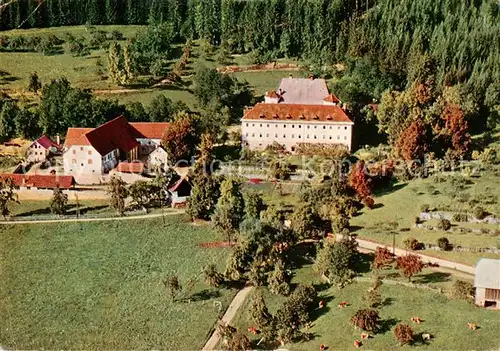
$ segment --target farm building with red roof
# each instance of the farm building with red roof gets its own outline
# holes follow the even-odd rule
[[[312,76],[308,78],[285,78],[281,80],[278,90],[267,92],[263,103],[259,103],[244,112],[242,119],[242,142],[244,146],[253,149],[263,149],[277,142],[288,150],[293,152],[298,144],[325,144],[334,145],[339,144],[351,149],[352,129],[354,124],[342,107],[340,99],[328,90],[325,79],[317,79]]]
[[[65,173],[82,175],[89,174],[100,175],[108,172],[123,161],[131,162],[137,160],[142,156],[146,156],[160,146],[161,139],[169,123],[129,123],[124,117],[120,116],[94,129],[88,128],[69,128],[65,139],[63,160]]]
[[[9,178],[13,180],[16,185],[22,189],[30,189],[34,190],[41,189],[53,189],[58,187],[62,189],[70,189],[75,183],[73,176],[63,175],[52,175],[30,174],[11,174],[3,173],[5,174],[0,174],[0,178],[4,179]]]
[[[58,152],[60,148],[58,144],[45,135],[43,135],[35,141],[28,147],[27,152],[27,160],[31,162],[42,162],[46,160],[49,154]]]

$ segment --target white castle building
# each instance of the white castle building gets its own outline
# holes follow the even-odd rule
[[[242,119],[242,141],[244,145],[252,149],[262,149],[276,142],[282,145],[288,150],[293,152],[298,143],[331,144],[343,144],[351,151],[352,129],[354,124],[346,114],[341,106],[341,102],[333,93],[329,93],[325,80],[311,78],[307,79],[283,78],[278,90],[267,92],[264,103],[258,103],[252,108],[246,110]]]

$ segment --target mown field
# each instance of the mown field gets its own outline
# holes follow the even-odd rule
[[[381,288],[381,293],[384,300],[383,305],[379,310],[382,321],[380,331],[363,344],[362,348],[374,350],[389,350],[410,349],[416,345],[418,349],[451,350],[494,349],[498,346],[498,331],[500,327],[498,312],[475,307],[473,304],[460,300],[453,300],[440,293],[422,289],[384,284]],[[362,298],[365,291],[370,287],[369,283],[354,282],[343,289],[325,287],[317,276],[311,272],[310,266],[305,266],[296,271],[292,283],[312,283],[321,289],[318,299],[326,302],[324,309],[315,308],[312,312],[312,328],[303,331],[313,334],[311,340],[297,342],[284,347],[291,350],[318,350],[321,344],[328,346],[329,350],[339,350],[354,349],[353,341],[360,338],[361,331],[353,327],[350,322],[352,315],[360,308],[365,308]],[[412,327],[417,340],[413,346],[399,346],[393,335],[393,330],[396,324],[403,322]],[[260,339],[245,331],[253,324],[247,319],[251,303],[250,297],[242,307],[242,311],[232,325],[245,332],[247,336],[256,342]],[[425,283],[431,281],[433,286],[445,289],[451,285],[451,281],[441,282],[433,278],[437,275],[429,270],[425,270],[413,279]],[[265,301],[271,313],[275,313],[283,301],[284,297],[273,295],[264,288]],[[429,333],[434,337],[425,344],[421,340],[420,333]],[[466,325],[469,320],[481,327],[475,331],[468,329]],[[419,326],[409,320],[415,316],[419,317],[424,321]],[[337,306],[342,301],[348,301],[350,305],[342,309]]]
[[[50,206],[50,200],[23,200],[18,203],[13,203],[9,205],[10,215],[13,217],[19,217],[38,216],[51,215]],[[81,215],[92,214],[115,214],[115,211],[109,207],[109,201],[105,200],[79,200],[78,209]],[[67,215],[76,215],[77,205],[74,200],[69,200],[68,203]]]
[[[148,77],[140,77],[139,86],[130,86],[120,87],[116,86],[109,80],[101,78],[98,73],[97,61],[101,61],[105,72],[107,64],[107,51],[102,49],[94,50],[87,56],[74,56],[68,51],[69,43],[62,44],[62,53],[47,56],[37,52],[0,52],[0,67],[10,74],[8,81],[0,86],[29,99],[37,99],[34,95],[24,91],[27,85],[30,74],[36,71],[43,83],[65,76],[75,87],[94,89],[97,96],[104,98],[117,99],[121,102],[141,102],[148,105],[152,99],[162,93],[173,100],[181,100],[192,108],[196,108],[196,101],[191,91],[192,75],[198,65],[214,68],[220,66],[213,58],[206,58],[201,55],[196,41],[193,54],[187,67],[182,86],[158,88],[154,88],[141,82]],[[291,74],[298,77],[307,73],[296,71],[263,71],[259,72],[246,72],[234,73],[239,79],[248,81],[258,96],[271,89],[276,89],[281,78],[287,77]],[[44,37],[53,34],[63,39],[67,32],[76,37],[90,37],[90,33],[85,26],[75,26],[71,27],[62,27],[22,30],[4,31],[2,35],[16,35]],[[121,32],[125,38],[131,38],[145,26],[96,26],[94,28],[108,32],[116,30]],[[235,55],[229,64],[236,65],[250,65],[248,55]],[[182,44],[175,44],[173,50],[175,55],[169,63],[173,64],[182,53]],[[280,60],[280,62],[295,62],[291,60]]]
[[[489,234],[448,232],[437,230],[428,230],[413,227],[415,218],[420,212],[423,204],[427,204],[432,208],[439,210],[449,207],[453,211],[471,213],[476,206],[481,206],[491,213],[498,214],[498,200],[500,196],[500,191],[497,184],[498,178],[493,170],[489,170],[478,177],[466,177],[464,181],[454,181],[451,174],[442,175],[443,181],[436,182],[432,176],[426,179],[420,179],[394,184],[392,188],[379,191],[375,195],[375,208],[371,210],[364,208],[359,215],[351,219],[351,224],[356,234],[391,246],[394,235],[396,246],[404,249],[404,242],[409,236],[421,242],[436,244],[438,238],[446,236],[453,245],[472,247],[500,247],[500,236]],[[500,258],[500,255],[489,253],[447,252],[424,249],[424,253],[475,266],[476,261],[481,257]],[[483,228],[500,230],[499,225],[473,224],[468,224],[452,222],[452,225],[478,229]],[[437,225],[437,221],[429,221],[425,224]]]
[[[217,234],[208,227],[191,225],[184,216],[168,217],[161,219],[119,222],[70,223],[36,225],[0,226],[0,256],[2,261],[0,295],[0,346],[10,349],[200,349],[208,337],[219,315],[219,302],[222,312],[226,309],[234,293],[227,290],[213,291],[198,277],[202,267],[212,263],[223,265],[227,254],[226,249],[200,249],[200,242],[219,240]],[[163,282],[168,274],[177,274],[183,287],[188,287],[187,280],[194,279],[193,289],[185,289],[176,302],[172,302]]]

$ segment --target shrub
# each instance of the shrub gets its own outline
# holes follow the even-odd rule
[[[452,296],[457,299],[468,300],[469,300],[473,299],[474,295],[474,288],[472,283],[465,281],[460,280],[456,280],[453,285],[452,290]]]
[[[412,237],[405,239],[404,244],[405,248],[411,250],[418,250],[422,249],[422,245],[419,241],[414,238],[410,238]]]
[[[374,268],[378,269],[387,266],[391,264],[394,258],[392,254],[387,248],[388,247],[377,247],[376,249],[374,262],[373,263]]]
[[[467,222],[468,220],[468,218],[467,214],[461,213],[457,213],[453,215],[452,220],[456,222]]]
[[[430,205],[428,204],[422,204],[420,208],[421,210],[421,212],[429,212],[430,210]]]
[[[411,281],[411,277],[422,270],[423,266],[420,256],[415,255],[411,254],[405,256],[401,256],[396,259],[396,268],[401,269],[403,274]]]
[[[437,225],[437,228],[441,230],[446,231],[450,229],[451,227],[451,222],[449,220],[445,219],[440,219]]]
[[[124,36],[123,33],[117,30],[113,30],[111,33],[111,38],[114,40],[124,40]]]
[[[360,309],[352,316],[351,321],[355,327],[357,327],[363,330],[370,331],[376,330],[379,326],[380,322],[380,317],[377,311],[373,309]]]
[[[394,330],[394,335],[400,344],[401,345],[405,344],[410,343],[413,341],[413,332],[412,328],[408,325],[403,323],[399,323]]]
[[[437,243],[439,247],[442,251],[447,251],[451,250],[452,246],[449,241],[446,237],[442,237],[437,240]]]
[[[474,211],[474,216],[479,220],[481,220],[485,218],[487,214],[487,212],[481,207],[476,207]]]

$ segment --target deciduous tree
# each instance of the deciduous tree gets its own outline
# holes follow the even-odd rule
[[[194,154],[198,138],[196,134],[195,129],[192,124],[192,121],[188,118],[181,118],[171,123],[164,133],[162,140],[162,144],[172,161],[185,160],[189,160]]]
[[[110,206],[115,209],[118,214],[122,216],[125,211],[125,200],[128,195],[128,191],[125,182],[120,178],[114,175],[110,180],[108,189],[108,193],[110,196]]]
[[[404,275],[411,281],[411,277],[415,274],[421,272],[422,268],[423,268],[423,264],[420,257],[412,254],[407,255],[398,257],[396,260],[396,268],[401,270]]]
[[[241,191],[241,184],[233,178],[228,178],[221,183],[219,200],[218,200],[214,214],[212,218],[215,227],[223,231],[227,236],[230,242],[233,234],[237,231],[244,216],[244,200]]]
[[[50,202],[50,208],[52,213],[59,215],[63,215],[66,213],[68,201],[68,195],[63,193],[61,189],[57,186],[53,191],[53,195]]]
[[[0,210],[3,217],[6,218],[10,213],[8,206],[11,202],[19,203],[18,197],[16,192],[19,188],[15,183],[13,179],[9,177],[0,177]]]

